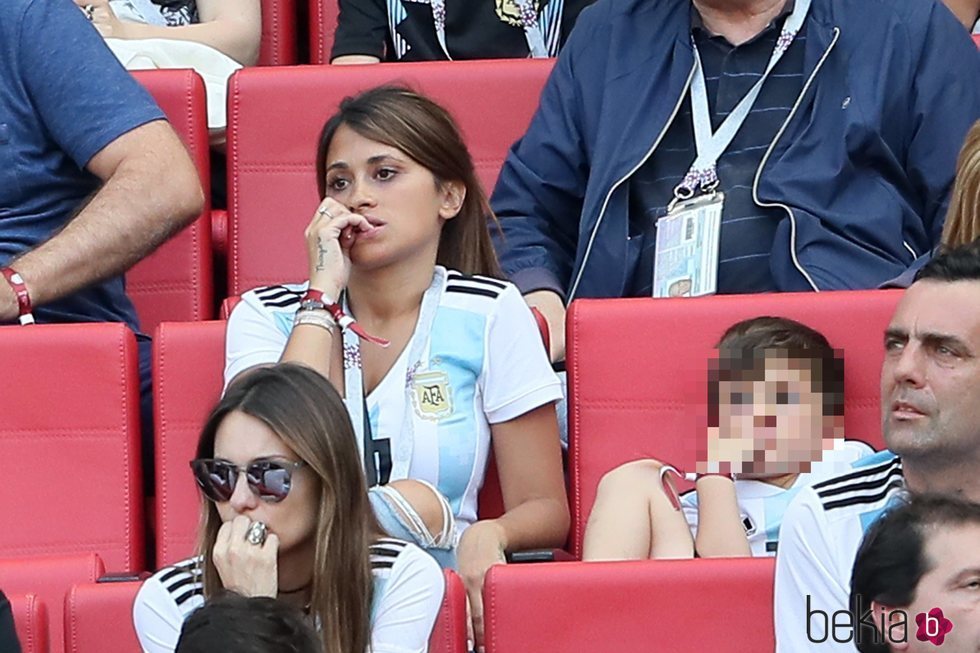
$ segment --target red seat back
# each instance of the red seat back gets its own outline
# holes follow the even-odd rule
[[[167,320],[203,320],[213,317],[214,297],[210,211],[210,163],[205,92],[201,78],[191,70],[153,70],[133,73],[136,79],[150,91],[190,153],[204,188],[205,206],[196,220],[131,269],[126,275],[127,291],[136,306],[143,331],[151,334],[160,322]]]
[[[261,0],[262,22],[262,33],[258,65],[263,66],[277,66],[292,65],[298,63],[297,50],[297,11],[296,0]]]
[[[208,414],[220,397],[223,384],[225,321],[212,321],[197,323],[165,323],[160,326],[154,339],[154,391],[156,483],[156,560],[158,568],[182,560],[194,554],[199,522],[201,499],[188,464],[195,456],[200,431]]]
[[[466,642],[467,638],[466,625],[466,594],[462,582],[457,574],[450,570],[445,570],[444,574],[446,582],[445,595],[429,641],[429,653],[466,653],[467,649]]]
[[[877,449],[884,447],[880,432],[879,379],[883,356],[882,335],[902,291],[895,290],[753,295],[674,299],[581,300],[573,303],[568,315],[569,425],[574,555],[580,555],[584,525],[593,504],[597,486],[604,473],[628,461],[651,456],[688,469],[695,463],[697,442],[704,437],[707,412],[707,385],[708,359],[715,354],[714,345],[727,328],[741,319],[770,314],[795,319],[821,331],[845,356],[845,433],[849,438],[864,440]]]
[[[229,91],[229,294],[237,294],[263,284],[303,280],[307,274],[303,232],[318,203],[314,161],[318,135],[326,119],[335,112],[342,98],[384,83],[406,83],[446,106],[456,118],[467,140],[479,176],[487,191],[492,188],[509,146],[523,134],[538,103],[540,91],[554,62],[550,60],[500,60],[494,61],[402,63],[365,66],[309,66],[272,70],[256,68],[239,71],[232,79]],[[488,110],[485,99],[492,95],[496,110]],[[289,120],[271,120],[276,115],[287,115]]]
[[[772,611],[773,558],[716,559],[502,565],[491,567],[483,590],[487,653],[524,653],[530,651],[560,651],[564,653],[699,653],[714,651],[729,653],[757,653],[774,650]]]
[[[35,594],[19,595],[15,594],[7,596],[11,606],[16,633],[21,647],[21,653],[49,653],[48,612],[44,603]]]
[[[87,552],[97,552],[110,571],[142,570],[144,562],[144,537],[137,358],[136,341],[131,331],[121,324],[40,325],[29,328],[14,326],[0,327],[0,357],[3,367],[0,384],[0,460],[21,462],[4,466],[3,486],[9,493],[0,504],[0,516],[4,525],[0,545],[0,557],[9,558]]]
[[[6,593],[35,595],[48,609],[47,620],[50,624],[51,653],[63,652],[63,635],[64,625],[61,607],[71,586],[77,583],[94,582],[106,572],[102,562],[96,554],[89,553],[67,556],[57,556],[20,559],[8,559],[0,560],[0,585]]]
[[[310,50],[311,64],[329,64],[339,13],[339,0],[309,0],[310,32]]]
[[[73,586],[64,601],[65,638],[64,644],[66,653],[136,653],[141,649],[133,626],[133,602],[142,582],[115,582],[111,583],[86,583]]]

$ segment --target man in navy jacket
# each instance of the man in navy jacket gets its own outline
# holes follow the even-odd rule
[[[938,242],[958,151],[968,127],[980,116],[980,56],[962,27],[945,7],[933,0],[813,0],[799,33],[765,83],[752,111],[717,165],[720,188],[726,195],[720,238],[718,292],[795,291],[873,287],[898,275]],[[528,132],[510,151],[491,201],[504,231],[497,243],[505,271],[550,321],[554,359],[564,358],[564,306],[576,297],[649,296],[656,220],[664,215],[672,190],[694,158],[690,89],[697,46],[705,76],[713,130],[718,128],[751,84],[762,75],[784,23],[802,0],[601,0],[583,12],[553,71]]]

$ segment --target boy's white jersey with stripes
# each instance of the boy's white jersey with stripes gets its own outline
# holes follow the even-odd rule
[[[407,346],[388,373],[366,399],[377,478],[367,480],[369,484],[399,479],[384,472],[392,466],[385,458],[408,457],[408,478],[430,481],[450,501],[459,533],[477,519],[477,495],[483,483],[490,446],[490,426],[513,419],[562,397],[561,385],[550,364],[535,319],[515,286],[500,280],[445,271],[437,309],[418,369],[412,369]],[[263,287],[244,294],[229,319],[226,347],[225,383],[249,367],[277,362],[286,345],[300,300],[308,287],[304,284]],[[410,442],[402,434],[406,410],[412,419],[413,435]],[[375,345],[362,343],[361,350]]]
[[[901,502],[906,495],[901,460],[889,451],[882,451],[856,462],[852,471],[805,488],[796,497],[784,515],[776,564],[774,613],[777,653],[852,652],[856,650],[854,642],[835,642],[832,632],[825,632],[822,617],[812,615],[815,610],[828,614],[831,625],[834,612],[849,609],[850,581],[853,564],[865,531],[887,509]],[[808,609],[813,617],[808,620]]]
[[[432,557],[413,544],[389,538],[381,538],[371,545],[370,558],[374,580],[371,620],[371,653],[423,653],[428,650],[428,640],[443,599],[445,584],[443,573]],[[173,653],[178,642],[183,624],[189,615],[205,603],[202,575],[202,558],[194,557],[158,571],[144,582],[136,597],[133,608],[133,622],[141,647],[145,653]]]

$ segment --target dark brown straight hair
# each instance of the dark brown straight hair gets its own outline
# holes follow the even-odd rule
[[[321,201],[325,197],[326,158],[329,147],[338,128],[344,124],[361,136],[397,149],[432,173],[438,185],[451,181],[461,182],[467,191],[459,215],[443,225],[437,255],[437,264],[463,273],[502,277],[487,225],[499,226],[476,174],[472,159],[457,125],[445,109],[428,98],[407,88],[398,86],[381,86],[343,100],[337,113],[327,121],[320,135],[316,156],[318,190]]]
[[[319,484],[319,503],[314,534],[316,545],[314,557],[310,611],[319,627],[324,653],[347,653],[367,650],[370,639],[370,625],[373,584],[369,547],[381,532],[370,506],[355,437],[345,406],[331,383],[315,371],[299,364],[285,363],[250,371],[234,381],[211,413],[201,433],[197,454],[200,459],[213,457],[216,432],[225,418],[232,412],[241,412],[263,422],[304,462]],[[203,523],[199,540],[199,552],[203,558],[204,594],[208,598],[221,594],[223,587],[211,555],[221,521],[215,503],[203,499]]]

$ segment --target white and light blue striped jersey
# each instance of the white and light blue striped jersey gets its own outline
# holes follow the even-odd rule
[[[785,514],[776,564],[774,613],[778,653],[810,653],[813,649],[830,653],[851,653],[855,650],[853,642],[838,643],[826,632],[819,618],[809,619],[807,610],[819,610],[829,615],[849,608],[850,580],[854,561],[865,531],[883,512],[904,500],[906,493],[901,460],[889,451],[883,451],[856,462],[852,471],[816,484],[800,492]]]
[[[371,622],[371,653],[424,653],[445,592],[445,583],[443,573],[433,558],[413,544],[389,538],[381,538],[370,547],[370,558],[374,580]],[[134,627],[144,653],[174,653],[184,621],[195,610],[204,604],[201,557],[195,557],[160,570],[145,581],[137,594],[133,608]]]
[[[835,449],[824,452],[822,460],[812,463],[810,472],[799,474],[791,487],[784,488],[755,479],[740,479],[735,482],[736,499],[751,550],[753,556],[776,556],[780,529],[785,511],[795,496],[803,489],[852,469],[857,461],[873,453],[873,449],[862,441],[848,440],[841,441]],[[696,537],[698,522],[698,505],[697,492],[692,490],[681,496],[682,508],[693,533]]]
[[[377,475],[368,485],[401,478],[391,473],[392,460],[407,460],[408,478],[430,481],[449,501],[460,532],[477,519],[477,495],[483,483],[490,447],[491,425],[511,420],[563,397],[560,382],[552,369],[533,315],[514,285],[499,280],[447,271],[419,367],[410,370],[409,347],[405,348],[387,374],[366,399],[372,437],[372,457]],[[286,345],[305,285],[282,285],[261,288],[245,293],[229,319],[226,346],[225,383],[247,368],[278,361]],[[406,413],[411,417],[412,438],[402,437]]]

